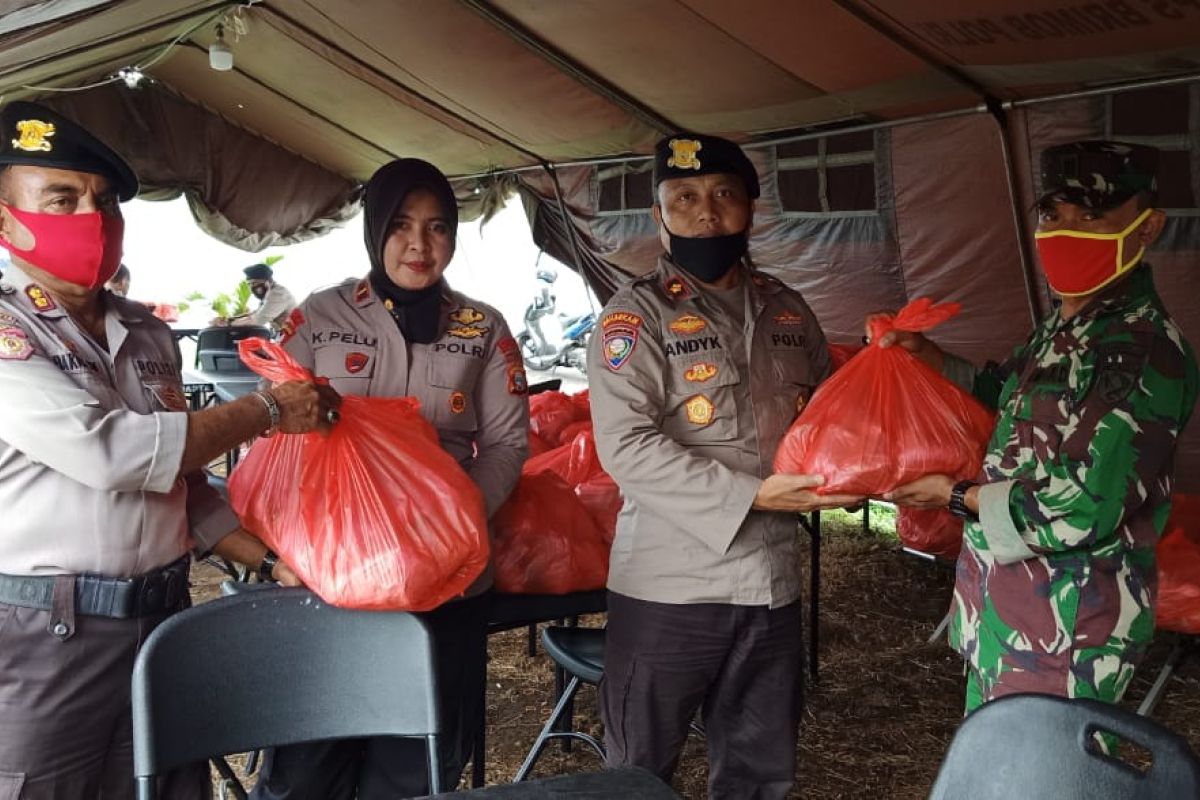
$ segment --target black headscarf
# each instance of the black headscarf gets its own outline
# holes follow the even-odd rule
[[[391,231],[392,220],[408,194],[416,188],[428,189],[437,199],[450,230],[451,242],[455,241],[458,218],[456,198],[448,181],[442,172],[428,162],[413,157],[391,161],[376,171],[367,184],[364,198],[365,242],[371,265],[369,279],[374,290],[385,302],[404,337],[410,342],[426,344],[438,338],[442,287],[441,282],[420,290],[410,290],[399,287],[388,277],[383,261],[384,246]]]

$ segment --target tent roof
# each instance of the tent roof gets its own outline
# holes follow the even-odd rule
[[[741,139],[769,138],[822,125],[895,119],[1114,83],[1200,72],[1199,12],[1193,4],[1126,2],[1122,0],[1068,4],[1058,0],[808,0],[803,2],[700,0],[357,0],[268,0],[247,5],[209,0],[10,0],[0,21],[0,93],[5,98],[51,96],[47,88],[86,86],[134,64],[177,96],[346,180],[361,181],[386,160],[405,154],[424,157],[456,175],[648,151],[659,136],[682,128],[726,133]],[[206,51],[221,20],[237,61],[231,73],[210,70]]]

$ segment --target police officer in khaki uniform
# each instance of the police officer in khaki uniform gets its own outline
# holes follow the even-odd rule
[[[160,621],[188,604],[188,550],[211,550],[248,563],[260,563],[267,549],[239,527],[236,517],[205,481],[200,468],[219,454],[272,427],[292,432],[310,431],[337,406],[337,393],[302,383],[288,383],[213,409],[186,414],[178,351],[169,329],[142,306],[102,290],[120,264],[123,224],[118,204],[137,194],[137,178],[120,157],[80,127],[48,109],[18,101],[0,109],[0,242],[13,261],[0,278],[0,505],[6,512],[0,543],[0,798],[7,800],[122,798],[133,796],[129,691],[133,662],[141,642]],[[185,798],[207,795],[208,771],[201,764],[164,779],[166,797]],[[274,576],[295,579],[280,563]]]
[[[606,306],[588,355],[591,400],[598,455],[625,495],[610,561],[607,650],[601,691],[609,764],[643,766],[669,781],[695,711],[703,710],[710,756],[710,796],[717,798],[784,798],[792,785],[802,693],[800,570],[795,513],[854,503],[858,498],[814,494],[821,478],[770,474],[776,446],[800,408],[830,370],[825,338],[812,312],[798,294],[750,265],[746,252],[759,181],[753,165],[737,145],[713,136],[683,134],[662,140],[655,149],[655,218],[665,252],[656,269],[620,290]]]
[[[499,312],[449,288],[441,278],[454,253],[457,207],[451,185],[437,168],[419,159],[400,159],[382,167],[370,180],[364,198],[365,240],[372,267],[368,277],[312,294],[285,325],[284,347],[301,363],[327,378],[340,393],[373,396],[416,396],[423,414],[437,430],[442,447],[455,457],[481,489],[489,516],[500,507],[517,482],[528,449],[528,411],[526,377],[518,348]],[[377,738],[280,748],[267,760],[254,797],[325,800],[356,797],[367,800],[427,794],[425,746],[419,741]],[[434,636],[445,734],[442,740],[443,787],[456,787],[482,713],[486,660],[486,611],[493,574],[490,566],[464,595],[425,616]]]

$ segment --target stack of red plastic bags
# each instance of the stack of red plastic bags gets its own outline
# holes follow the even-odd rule
[[[1200,634],[1200,495],[1175,494],[1172,500],[1172,509],[1164,533],[1157,546],[1157,564],[1159,581],[1156,614],[1156,624],[1158,628],[1194,635]]]
[[[901,347],[879,348],[879,339],[890,330],[925,332],[959,313],[958,303],[936,304],[924,297],[905,306],[899,313],[871,322],[871,345],[855,355],[820,386],[783,439],[775,456],[775,470],[782,473],[823,475],[826,480],[817,492],[878,496],[927,474],[944,474],[960,479],[976,477],[995,422],[991,411]],[[898,532],[906,545],[927,552],[952,556],[961,544],[961,525],[948,512],[903,509]]]
[[[615,482],[601,468],[595,447],[586,392],[571,396],[556,392],[544,392],[531,397],[531,456],[513,493],[493,518],[495,541],[496,589],[503,592],[557,594],[603,588],[607,579],[609,550],[622,500]]]
[[[436,431],[420,414],[416,399],[345,396],[340,420],[328,434],[279,434],[256,442],[231,476],[229,488],[232,505],[245,526],[256,533],[291,566],[304,583],[330,604],[357,609],[429,610],[462,593],[484,570],[489,556],[487,524],[481,492],[453,458],[440,447]],[[258,338],[239,342],[242,359],[259,374],[273,381],[312,380],[311,373],[296,363],[281,347]]]

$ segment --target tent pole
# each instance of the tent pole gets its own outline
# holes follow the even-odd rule
[[[990,114],[997,125],[999,136],[1014,225],[1017,235],[1017,247],[1020,260],[1028,308],[1032,324],[1036,327],[1042,320],[1041,306],[1037,289],[1037,274],[1033,266],[1033,260],[1029,245],[1031,237],[1026,216],[1021,210],[1020,194],[1014,161],[1007,113],[999,103],[989,105]]]
[[[574,259],[576,272],[582,276],[587,276],[575,229],[567,208],[555,168],[552,164],[543,161],[542,168],[551,179],[554,189],[557,205],[569,238]]]

